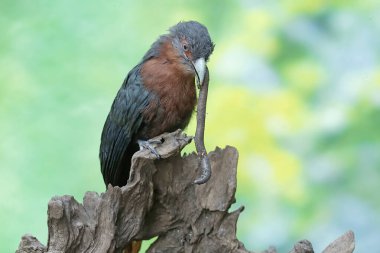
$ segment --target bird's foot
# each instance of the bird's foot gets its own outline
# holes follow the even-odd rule
[[[144,148],[149,150],[151,153],[155,155],[157,159],[160,159],[161,157],[157,151],[155,147],[157,144],[161,144],[164,142],[161,140],[149,140],[145,141],[143,140],[139,140],[137,141],[140,148],[140,150],[144,149]]]

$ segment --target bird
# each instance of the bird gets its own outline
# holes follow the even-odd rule
[[[99,154],[101,170],[106,187],[109,185],[122,187],[128,182],[132,157],[134,153],[143,148],[149,149],[158,159],[160,156],[150,139],[163,133],[185,128],[188,124],[196,105],[196,91],[195,84],[200,86],[203,82],[207,68],[206,64],[215,47],[206,27],[197,21],[178,22],[170,28],[167,34],[161,35],[151,46],[142,59],[128,74],[117,93],[105,122],[101,136],[101,140]],[[131,253],[137,253],[141,246],[141,241],[132,241],[125,247],[124,252]]]
[[[150,150],[157,157],[161,157],[154,147],[154,143],[150,139],[164,133],[186,128],[195,109],[197,99],[196,90],[196,85],[202,85],[205,76],[208,60],[214,49],[215,44],[211,40],[208,30],[204,25],[196,21],[182,21],[169,28],[168,33],[161,35],[151,46],[142,59],[128,74],[124,80],[113,102],[102,131],[99,155],[102,175],[106,186],[110,185],[122,187],[127,184],[129,176],[132,156],[137,151],[145,148]]]

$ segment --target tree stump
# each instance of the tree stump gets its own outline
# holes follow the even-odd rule
[[[240,253],[249,252],[236,237],[236,225],[239,214],[243,211],[243,206],[232,212],[228,212],[235,199],[238,153],[235,148],[228,146],[223,149],[218,148],[209,154],[212,172],[212,176],[208,182],[202,185],[198,185],[193,183],[199,173],[199,157],[195,154],[181,156],[180,152],[192,139],[179,130],[172,133],[166,133],[155,138],[165,140],[157,149],[163,159],[158,159],[147,150],[138,151],[133,157],[130,178],[126,186],[120,188],[109,186],[106,192],[99,194],[95,192],[86,192],[82,204],[77,202],[72,196],[65,196],[53,197],[48,203],[48,240],[46,248],[34,237],[28,234],[22,237],[17,253],[32,252],[40,253],[45,252],[53,253],[64,252],[121,252],[130,241],[149,239],[158,236],[157,240],[151,245],[147,252],[236,252]],[[347,239],[346,244],[351,246],[352,251],[324,251],[324,253],[339,252],[352,252],[354,246],[353,235]],[[274,248],[266,252],[275,252]],[[298,250],[293,252],[311,252]],[[336,249],[336,245],[331,247]]]

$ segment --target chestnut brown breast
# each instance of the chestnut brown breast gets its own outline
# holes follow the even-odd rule
[[[194,81],[194,74],[188,70],[186,65],[182,61],[169,41],[161,46],[159,57],[151,59],[142,64],[141,75],[143,84],[146,89],[153,93],[155,97],[151,101],[143,113],[144,125],[149,125],[149,131],[143,126],[137,137],[147,139],[157,136],[164,132],[168,132],[173,131],[179,128],[183,129],[187,126],[189,122],[196,103],[196,93]]]

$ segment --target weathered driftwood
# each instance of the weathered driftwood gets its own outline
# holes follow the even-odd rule
[[[120,188],[109,186],[106,192],[99,195],[94,192],[87,192],[84,197],[83,204],[78,203],[72,196],[53,197],[48,204],[48,228],[49,234],[47,246],[42,245],[35,237],[28,235],[23,236],[19,246],[18,253],[31,252],[121,252],[128,242],[135,240],[147,239],[158,236],[157,240],[149,247],[148,252],[236,252],[241,253],[248,252],[236,237],[236,222],[243,207],[229,213],[228,210],[233,202],[236,188],[236,172],[238,153],[235,148],[227,147],[223,150],[218,148],[209,154],[213,175],[208,182],[202,185],[197,185],[193,183],[199,173],[198,169],[199,159],[195,154],[181,157],[179,151],[192,140],[180,131],[172,133],[160,135],[157,139],[163,139],[164,143],[156,148],[163,159],[157,160],[148,150],[143,150],[136,153],[133,158],[130,180],[126,186]],[[343,245],[348,245],[353,249],[353,235],[344,238],[345,243],[338,242],[331,246],[332,250],[326,249],[323,253],[342,252],[353,252],[348,250],[333,251]],[[291,252],[313,252],[311,251],[300,251],[296,248]],[[273,248],[266,252],[276,252]]]

